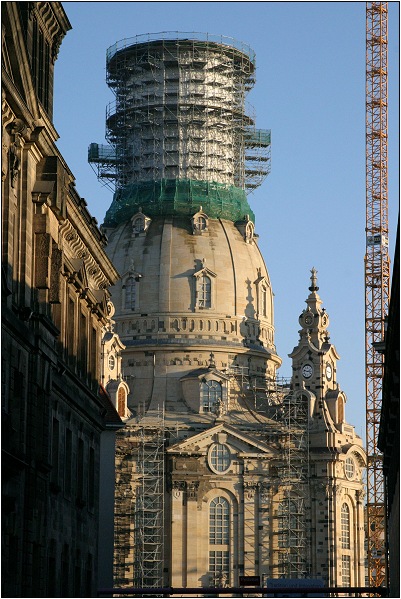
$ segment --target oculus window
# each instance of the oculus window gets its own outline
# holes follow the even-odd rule
[[[231,454],[229,449],[227,445],[219,443],[217,443],[211,446],[209,454],[209,465],[211,469],[215,472],[220,474],[225,473],[229,469],[231,462]]]

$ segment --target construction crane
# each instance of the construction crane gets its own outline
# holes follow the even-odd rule
[[[382,456],[377,446],[380,420],[382,398],[383,356],[374,345],[383,341],[385,330],[385,319],[388,312],[390,276],[390,265],[388,253],[388,193],[387,148],[388,129],[387,118],[388,82],[387,59],[387,34],[388,12],[387,2],[366,2],[366,243],[365,266],[365,347],[366,369],[366,433],[367,455],[367,545],[368,583],[371,587],[387,586],[386,511],[386,503]]]

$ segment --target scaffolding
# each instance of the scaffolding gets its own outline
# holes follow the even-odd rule
[[[164,419],[159,413],[152,424],[131,426],[118,436],[116,455],[118,462],[116,485],[114,578],[116,586],[126,586],[160,588],[164,586],[164,540],[165,454],[164,450],[165,442]]]
[[[246,94],[254,86],[255,54],[249,47],[230,38],[197,33],[167,32],[138,36],[119,42],[107,50],[107,83],[115,94],[115,100],[106,109],[106,137],[110,146],[91,144],[88,154],[89,163],[96,166],[99,179],[119,190],[132,183],[176,179],[213,182],[235,187],[250,192],[260,184],[270,171],[270,131],[255,128],[252,108],[245,101]]]
[[[273,514],[273,529],[276,540],[270,578],[307,578],[310,573],[310,541],[308,513],[309,499],[309,398],[303,390],[292,391],[289,378],[264,376],[252,373],[248,367],[232,366],[228,371],[232,393],[241,399],[250,413],[263,425],[260,429],[266,440],[280,448],[282,458],[276,464],[276,480],[279,503]],[[115,578],[117,585],[132,585],[137,588],[162,588],[166,582],[163,577],[165,556],[164,543],[165,500],[165,461],[166,435],[164,415],[159,413],[145,424],[145,419],[122,434],[117,446],[119,461],[116,500],[116,533]],[[267,415],[271,422],[261,419],[260,414]],[[128,572],[133,572],[133,578],[126,578]]]
[[[256,416],[261,410],[271,421],[266,430],[266,435],[269,442],[276,442],[280,447],[282,458],[277,467],[278,492],[282,496],[274,515],[277,542],[275,549],[276,555],[271,574],[271,578],[307,578],[310,574],[311,556],[309,522],[308,516],[310,491],[309,487],[310,477],[309,439],[310,408],[308,395],[302,390],[291,390],[291,379],[282,377],[271,377],[252,374],[249,367],[231,367],[230,372],[240,389],[240,395],[248,408]]]
[[[162,419],[160,425],[152,427],[139,426],[136,432],[135,462],[136,466],[135,489],[134,547],[134,587],[143,588],[160,588],[164,586],[163,572],[164,568],[164,498],[165,464],[164,447],[165,440],[164,431],[164,422]]]
[[[278,528],[278,567],[277,576],[289,578],[307,578],[310,573],[310,547],[308,523],[309,487],[309,399],[302,391],[293,391],[284,398],[282,405],[282,421],[284,429],[281,441],[283,459],[278,471],[282,493],[282,499],[277,510]]]

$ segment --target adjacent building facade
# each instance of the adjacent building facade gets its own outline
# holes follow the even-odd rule
[[[109,545],[109,564],[112,552],[112,533],[103,537],[99,557],[99,488],[114,487],[114,461],[107,457],[107,483],[101,475],[105,443],[114,458],[114,433],[122,424],[107,394],[99,395],[101,376],[102,340],[110,325],[108,310],[109,295],[108,287],[116,283],[119,276],[104,251],[106,240],[75,188],[73,176],[56,146],[57,134],[52,121],[54,63],[63,37],[71,26],[60,2],[3,2],[2,7],[2,370],[2,511],[2,595],[9,597],[97,597],[99,558],[101,563]],[[108,492],[109,510],[113,510],[114,497]]]
[[[97,165],[99,177],[117,181],[117,190],[102,227],[109,239],[107,253],[122,277],[113,290],[115,330],[123,342],[122,359],[127,388],[126,405],[119,408],[126,426],[118,435],[116,457],[117,461],[115,585],[194,587],[238,586],[240,575],[260,575],[262,582],[278,578],[320,578],[327,585],[364,585],[363,473],[366,463],[362,442],[345,416],[346,397],[337,378],[338,355],[328,333],[329,317],[318,294],[317,271],[313,268],[305,306],[299,318],[299,340],[292,352],[292,377],[280,380],[277,372],[281,362],[274,343],[274,313],[272,283],[258,245],[255,218],[245,195],[261,183],[269,171],[270,131],[258,129],[245,107],[245,96],[254,83],[255,57],[251,48],[232,39],[205,35],[166,33],[159,36],[141,36],[115,44],[107,51],[107,79],[117,98],[106,114],[109,146],[90,144],[89,161]]]

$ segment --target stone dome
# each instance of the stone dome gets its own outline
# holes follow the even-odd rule
[[[203,229],[197,229],[193,219],[174,217],[148,219],[142,213],[118,227],[110,234],[107,252],[122,277],[114,289],[112,298],[116,309],[118,331],[124,343],[134,340],[163,338],[163,334],[167,334],[170,340],[188,339],[188,335],[195,334],[197,340],[219,340],[274,353],[273,296],[269,276],[251,225],[250,234],[246,232],[247,222],[235,223],[225,220],[203,218]],[[135,220],[142,217],[142,225],[138,226]]]

